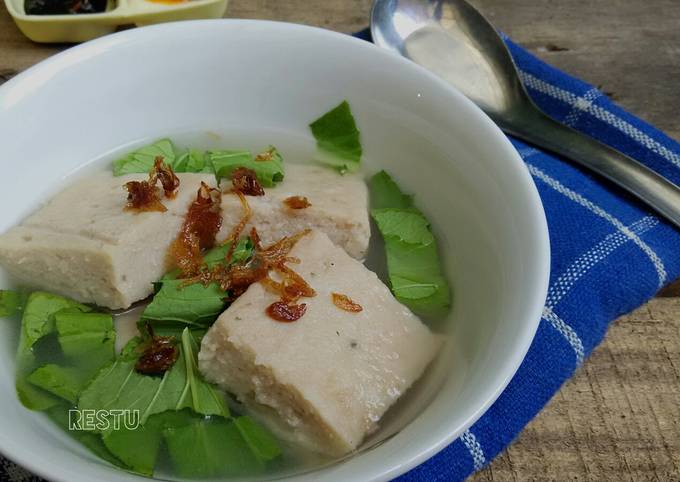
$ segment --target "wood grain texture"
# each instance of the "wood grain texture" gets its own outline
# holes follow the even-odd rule
[[[651,302],[613,324],[605,341],[510,447],[481,472],[471,478],[475,481],[500,481],[591,480],[595,481],[680,480],[680,282]],[[472,0],[498,27],[543,59],[599,87],[624,107],[661,128],[676,138],[680,138],[680,118],[677,99],[680,74],[680,0],[602,0]],[[346,32],[358,30],[366,26],[371,0],[232,0],[228,12],[231,17],[271,19],[309,24]],[[34,44],[21,35],[1,5],[0,10],[0,78],[6,78],[65,47]]]
[[[530,423],[514,443],[486,468],[470,479],[476,482],[488,481],[605,480],[654,480],[665,481],[680,480],[680,405],[680,298],[656,298],[641,308],[613,323],[603,344],[598,347],[573,379],[566,383],[541,414]]]

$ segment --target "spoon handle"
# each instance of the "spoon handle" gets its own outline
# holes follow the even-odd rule
[[[551,118],[538,109],[531,109],[509,122],[499,119],[495,119],[504,131],[528,142],[565,157],[605,177],[641,200],[680,229],[680,187],[633,159],[614,149]]]

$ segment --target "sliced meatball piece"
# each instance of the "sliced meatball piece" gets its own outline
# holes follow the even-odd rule
[[[272,243],[286,236],[290,236],[307,228],[317,229],[325,233],[336,244],[343,248],[351,256],[358,259],[364,259],[368,247],[370,232],[368,209],[368,195],[366,183],[359,175],[353,174],[342,175],[329,168],[302,164],[286,164],[284,181],[273,187],[264,189],[264,196],[245,196],[252,211],[252,218],[243,233],[248,233],[251,226],[255,226],[264,244]],[[235,225],[241,220],[243,213],[240,201],[235,194],[225,194],[222,199],[223,213],[223,227],[217,239],[223,239],[229,236]],[[230,189],[231,184],[226,180],[221,182],[226,192]],[[308,207],[302,198],[307,199]]]
[[[300,264],[288,264],[316,290],[316,297],[302,297],[297,303],[306,303],[306,313],[296,321],[285,323],[274,320],[266,314],[267,307],[280,298],[259,283],[255,283],[222,314],[204,337],[199,355],[199,367],[205,377],[236,396],[249,410],[279,436],[318,452],[339,456],[354,450],[368,433],[372,432],[385,412],[421,375],[440,347],[441,338],[433,333],[407,308],[398,302],[375,274],[334,244],[321,231],[312,231],[297,242],[289,255],[300,260]]]
[[[112,309],[123,309],[153,293],[153,285],[167,270],[166,255],[167,249],[178,233],[189,205],[194,200],[201,181],[214,185],[214,176],[198,174],[178,174],[180,181],[179,190],[174,198],[160,198],[167,211],[133,212],[124,210],[127,195],[122,185],[131,180],[147,180],[146,174],[139,174],[115,177],[109,173],[102,173],[76,182],[57,195],[20,225],[0,236],[0,264],[21,283],[29,287],[51,291],[87,303],[91,303]]]

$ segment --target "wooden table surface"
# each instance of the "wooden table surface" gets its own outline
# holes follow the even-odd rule
[[[472,477],[474,481],[613,480],[680,480],[680,282],[645,305],[613,323],[604,342],[511,446],[485,469]],[[680,0],[610,0],[606,1],[568,0],[472,0],[498,27],[543,59],[598,86],[618,103],[664,130],[676,139],[680,137]],[[232,0],[226,16],[273,19],[309,24],[345,32],[361,29],[367,24],[371,0]],[[0,81],[65,48],[35,44],[23,37],[13,24],[3,5],[0,9]]]

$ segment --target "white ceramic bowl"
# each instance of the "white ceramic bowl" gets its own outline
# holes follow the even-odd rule
[[[453,312],[445,325],[453,336],[430,373],[387,420],[383,433],[399,431],[390,439],[341,463],[300,478],[307,480],[384,480],[402,474],[446,446],[482,415],[514,375],[533,338],[546,294],[549,269],[549,243],[543,209],[532,180],[515,150],[491,121],[457,91],[413,63],[349,36],[297,25],[256,21],[218,20],[168,24],[123,32],[72,48],[24,72],[0,88],[0,232],[15,224],[74,172],[134,143],[169,135],[201,146],[219,145],[257,149],[269,143],[279,145],[288,160],[309,156],[315,146],[307,124],[345,98],[350,102],[361,131],[367,173],[383,167],[394,175],[403,189],[416,194],[416,202],[432,220],[455,295]],[[18,403],[13,389],[16,330],[4,321],[0,326],[0,452],[36,473],[54,480],[74,482],[137,480],[136,476],[109,467],[45,420],[41,414],[29,412]]]

